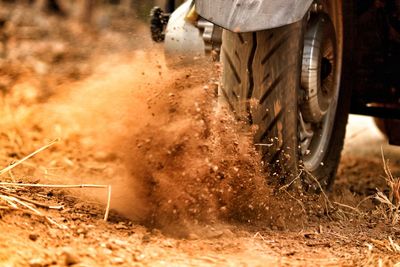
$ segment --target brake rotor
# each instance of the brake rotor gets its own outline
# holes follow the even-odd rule
[[[308,23],[304,43],[301,79],[301,86],[303,98],[299,107],[299,139],[300,150],[304,167],[309,171],[313,171],[324,164],[323,159],[327,149],[332,133],[334,120],[336,112],[339,89],[339,85],[337,77],[340,73],[338,71],[337,44],[335,28],[328,14],[321,12],[312,13]]]
[[[320,123],[328,111],[333,98],[336,94],[337,87],[334,84],[334,67],[336,64],[336,42],[334,25],[327,14],[323,13],[315,14],[310,18],[305,36],[303,56],[301,80],[301,85],[304,92],[304,99],[300,107],[303,118],[306,122],[315,123]]]

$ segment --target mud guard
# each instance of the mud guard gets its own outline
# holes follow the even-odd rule
[[[196,58],[205,56],[205,45],[200,30],[190,22],[186,21],[186,16],[191,8],[192,1],[186,1],[175,10],[171,15],[166,29],[164,49],[167,65],[170,67],[176,67],[180,65],[193,64],[193,59]]]
[[[313,1],[314,0],[196,0],[196,11],[204,18],[226,29],[236,32],[250,32],[274,28],[293,23],[302,19],[305,15]]]

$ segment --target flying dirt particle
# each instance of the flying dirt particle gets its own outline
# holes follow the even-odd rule
[[[145,98],[150,102],[156,118],[148,116],[145,124],[140,127],[135,124],[135,133],[123,139],[118,150],[123,152],[125,164],[131,176],[124,185],[124,198],[116,206],[119,211],[131,218],[176,236],[187,236],[207,224],[218,221],[235,221],[251,223],[262,220],[269,221],[267,213],[275,212],[269,207],[274,207],[270,200],[274,191],[266,186],[267,178],[259,156],[253,145],[251,129],[242,123],[238,122],[224,108],[216,109],[217,105],[214,90],[203,88],[212,88],[213,80],[209,77],[214,77],[213,70],[201,66],[189,70],[181,71],[175,70],[168,74],[170,78],[161,83],[154,84],[150,87],[155,96]],[[131,114],[139,113],[144,115],[146,112],[131,106]],[[267,208],[266,203],[270,204]]]
[[[43,129],[54,128],[54,120],[60,120],[61,114],[66,119],[65,123],[58,121],[56,131],[63,140],[79,140],[80,144],[96,149],[98,158],[103,165],[102,169],[96,168],[98,178],[89,181],[104,184],[112,183],[113,192],[111,204],[113,209],[135,221],[151,227],[159,228],[172,235],[184,237],[205,226],[217,222],[261,222],[265,225],[271,225],[278,213],[296,218],[297,213],[287,211],[276,203],[274,188],[267,186],[267,181],[274,179],[265,174],[261,159],[253,144],[253,128],[233,118],[230,112],[218,106],[214,87],[217,73],[208,62],[189,69],[167,70],[163,63],[159,63],[165,73],[162,77],[158,76],[159,67],[153,64],[155,57],[148,53],[139,53],[132,61],[122,62],[116,59],[110,63],[99,64],[99,71],[50,103],[44,113],[48,118],[47,125],[43,122],[38,123]],[[120,162],[121,166],[114,170],[109,170],[106,164],[110,162]],[[109,180],[101,177],[107,173],[113,174]],[[79,139],[80,136],[91,137],[84,139]],[[141,75],[146,69],[146,76]]]

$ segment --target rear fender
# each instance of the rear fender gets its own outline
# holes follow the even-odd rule
[[[275,28],[296,22],[302,19],[305,15],[313,1],[314,0],[196,0],[196,11],[204,18],[209,21],[226,29],[236,32],[249,32]]]

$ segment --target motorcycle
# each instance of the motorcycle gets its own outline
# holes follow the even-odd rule
[[[166,56],[183,55],[189,59],[196,55],[204,55],[210,52],[218,54],[223,67],[219,93],[237,117],[258,127],[254,141],[272,175],[287,182],[302,177],[303,185],[315,186],[315,181],[327,189],[333,184],[343,146],[348,116],[350,112],[378,117],[380,127],[391,143],[400,145],[400,84],[398,63],[400,59],[400,0],[365,1],[359,0],[344,1],[340,0],[197,0],[185,2],[170,15],[153,15],[153,21],[163,17],[161,29],[164,35]]]

